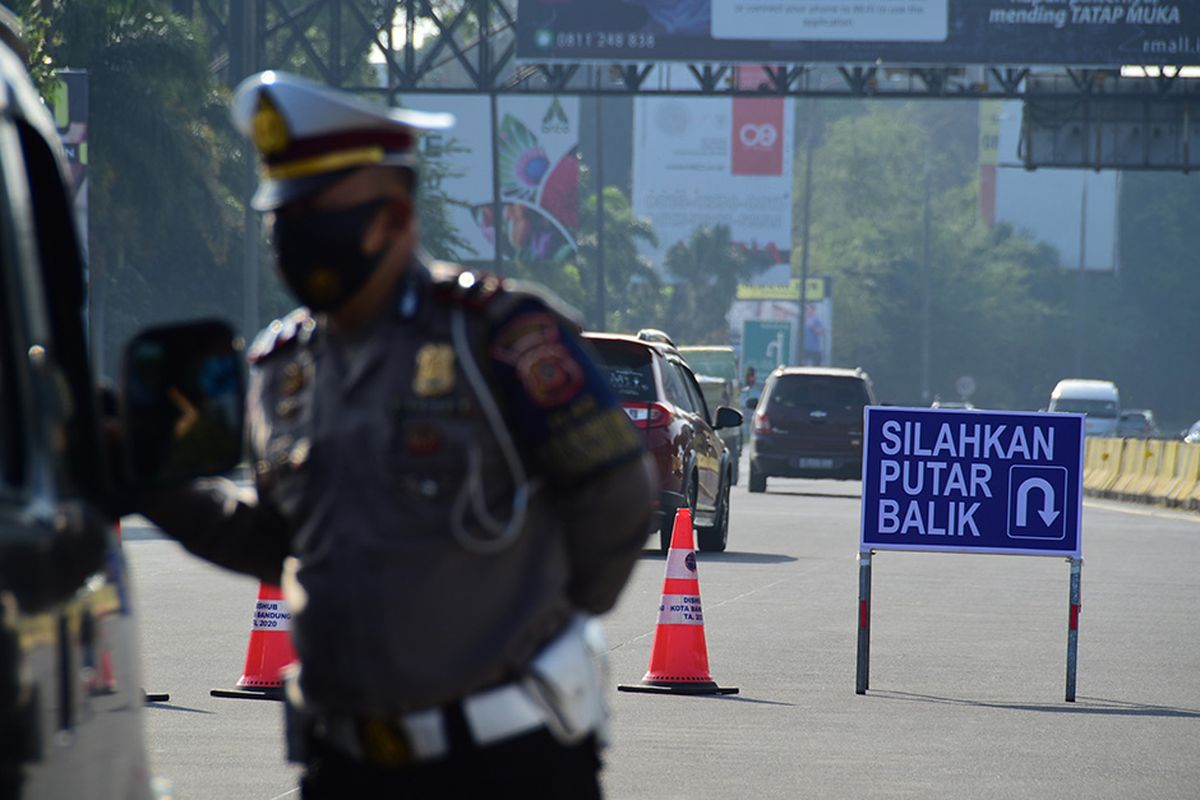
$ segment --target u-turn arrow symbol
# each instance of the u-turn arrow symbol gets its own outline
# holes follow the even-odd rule
[[[1055,509],[1055,495],[1053,486],[1047,481],[1040,477],[1031,477],[1022,482],[1017,491],[1016,504],[1016,527],[1028,527],[1028,498],[1031,491],[1036,488],[1041,489],[1043,493],[1043,508],[1037,512],[1047,527],[1055,521],[1060,512]]]

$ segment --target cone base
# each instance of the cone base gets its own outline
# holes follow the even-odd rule
[[[739,693],[738,687],[720,687],[714,682],[643,682],[639,684],[617,686],[618,691],[638,693],[696,695],[730,695]]]
[[[142,695],[143,699],[143,703],[150,704],[148,703],[168,702],[170,699],[170,693],[145,692],[143,689]]]
[[[284,699],[283,687],[264,687],[262,688],[234,689],[235,690],[214,689],[210,690],[210,695],[214,697],[236,699],[255,699],[281,701]]]

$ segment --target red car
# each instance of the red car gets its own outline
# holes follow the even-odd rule
[[[659,547],[664,553],[669,547],[675,509],[687,506],[692,510],[698,547],[707,551],[724,551],[727,546],[729,518],[729,494],[735,467],[734,458],[716,431],[741,425],[743,415],[733,408],[719,407],[711,415],[692,371],[669,340],[649,341],[643,338],[613,334],[584,333],[598,364],[606,372],[619,399],[633,424],[645,433],[647,448],[657,463],[660,485],[660,506]]]

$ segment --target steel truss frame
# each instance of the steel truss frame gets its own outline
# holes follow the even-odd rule
[[[1165,76],[1149,79],[1125,78],[1112,69],[1038,69],[1028,66],[939,66],[895,68],[871,65],[765,64],[752,85],[747,85],[739,65],[706,63],[533,64],[516,61],[517,0],[172,0],[174,9],[200,22],[210,33],[213,66],[230,84],[259,69],[299,64],[301,70],[328,84],[393,100],[400,93],[562,94],[605,95],[789,96],[842,98],[971,99],[1102,98],[1127,103],[1193,102],[1200,99],[1200,82]],[[370,47],[375,53],[381,75],[364,68],[362,53]],[[1037,74],[1036,91],[1026,79]],[[320,40],[310,34],[315,30],[323,32]]]

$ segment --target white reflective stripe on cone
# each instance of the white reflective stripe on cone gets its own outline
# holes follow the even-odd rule
[[[663,596],[660,604],[657,623],[662,624],[690,625],[703,626],[703,613],[699,594],[693,595],[681,595],[669,594]]]

